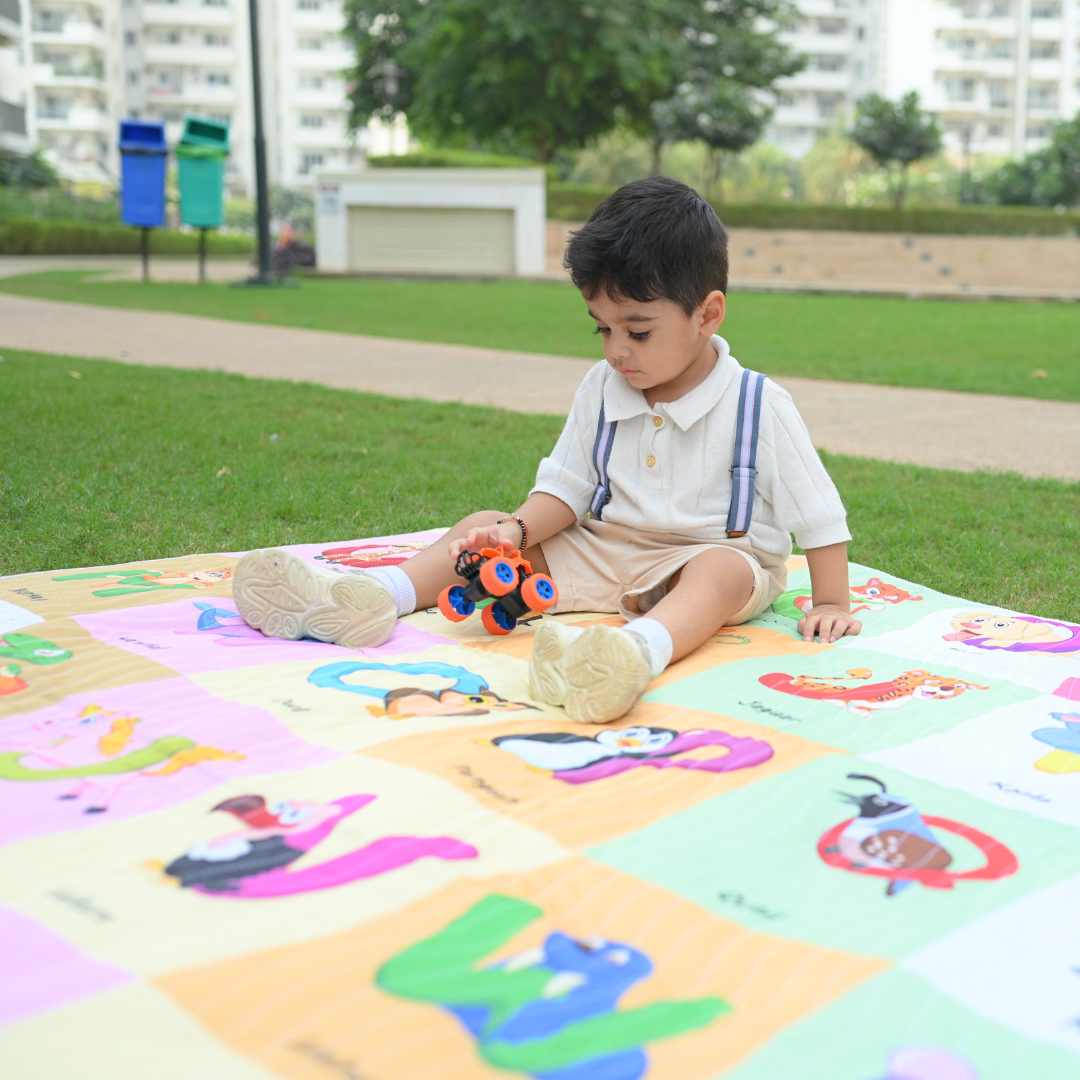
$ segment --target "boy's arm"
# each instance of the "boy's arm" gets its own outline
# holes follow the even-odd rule
[[[810,548],[805,551],[811,578],[813,606],[798,623],[798,630],[806,641],[813,641],[816,634],[821,643],[834,642],[844,635],[857,635],[861,630],[861,622],[850,615],[850,597],[848,585],[847,543],[843,542],[816,548]]]
[[[525,521],[528,531],[528,542],[531,547],[553,536],[578,520],[578,515],[569,505],[553,495],[543,492],[534,492],[513,514]],[[521,527],[511,518],[501,524],[471,529],[467,536],[452,543],[449,548],[450,556],[455,559],[465,549],[477,550],[482,547],[496,548],[501,544],[506,544],[512,549],[518,549],[522,540]]]

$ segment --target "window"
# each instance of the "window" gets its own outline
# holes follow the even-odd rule
[[[324,125],[324,117],[320,114],[302,114],[300,118],[300,126],[307,128],[322,128]]]
[[[203,0],[204,6],[216,6],[223,7],[228,6],[228,0]]]
[[[303,176],[311,172],[312,168],[324,165],[324,155],[317,153],[303,153],[299,171]]]
[[[1038,109],[1057,109],[1057,84],[1031,84],[1028,89],[1028,107]]]
[[[865,40],[866,34],[866,27],[861,25],[856,28],[856,34],[855,32],[856,39],[860,41]]]
[[[819,93],[817,96],[817,110],[818,116],[824,119],[830,119],[836,117],[840,106],[843,100],[842,95],[826,94]]]
[[[1010,90],[1010,84],[1006,82],[990,82],[988,87],[989,91],[989,103],[991,108],[997,109],[1010,107],[1011,103]]]
[[[298,81],[300,89],[322,89],[324,85],[324,80],[322,76],[309,74],[301,74]]]
[[[129,70],[127,73],[127,84],[133,86],[139,84],[139,72],[135,70]]]
[[[1056,41],[1032,41],[1030,44],[1030,57],[1033,59],[1058,59],[1060,56],[1060,43]]]
[[[136,31],[126,31],[124,37],[126,46],[135,46],[138,41],[138,35]]]
[[[153,43],[158,44],[180,44],[181,40],[181,36],[179,30],[171,30],[167,31],[159,31],[153,34],[152,39]]]
[[[841,54],[818,54],[813,59],[813,68],[818,71],[829,72],[838,72],[844,70],[845,64],[845,57]]]
[[[206,83],[211,86],[229,86],[231,83],[231,75],[227,72],[211,72],[206,74]]]
[[[992,139],[997,138],[1003,138],[1005,135],[1005,128],[1003,124],[999,123],[992,123],[987,125],[987,137]]]
[[[846,20],[833,18],[820,18],[818,21],[818,31],[823,35],[838,35],[844,33],[847,25]]]
[[[1029,124],[1026,129],[1026,139],[1048,139],[1050,134],[1049,126],[1045,124]]]
[[[319,37],[304,36],[298,38],[297,43],[298,49],[305,50],[321,50],[323,46],[323,39]]]
[[[320,0],[297,0],[296,6],[298,10],[309,11],[317,11],[321,9],[321,4]]]
[[[988,43],[987,49],[987,53],[990,58],[1012,58],[1014,51],[1014,43],[1011,39],[991,38]]]
[[[1062,6],[1060,0],[1032,0],[1031,17],[1034,19],[1057,19],[1061,17],[1062,11]]]
[[[218,112],[210,111],[205,114],[207,118],[224,124],[231,124],[232,120],[231,112]]]
[[[776,101],[778,106],[788,108],[794,107],[796,103],[796,99],[794,94],[781,91],[776,93]]]
[[[994,18],[1007,18],[1011,16],[1011,3],[1007,0],[993,0],[989,8],[989,17]]]
[[[206,47],[228,47],[231,43],[230,35],[223,33],[205,33],[203,37],[203,42]]]
[[[946,96],[949,101],[960,102],[969,102],[974,100],[976,89],[976,80],[971,78],[954,77],[945,79]]]

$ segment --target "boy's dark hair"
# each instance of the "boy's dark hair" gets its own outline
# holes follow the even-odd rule
[[[711,290],[726,292],[728,277],[727,233],[710,204],[689,186],[665,177],[651,177],[624,185],[600,204],[583,227],[572,234],[563,261],[574,283],[588,300],[602,293],[616,299],[629,299],[643,302],[664,299],[678,303],[689,316]]]

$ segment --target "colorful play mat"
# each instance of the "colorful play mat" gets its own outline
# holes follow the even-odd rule
[[[794,629],[810,592],[804,559],[790,560],[790,590],[759,620],[721,632],[658,678],[631,714],[603,728],[581,725],[529,696],[526,675],[535,619],[505,637],[489,637],[477,616],[453,625],[431,609],[401,620],[385,646],[360,650],[267,638],[243,624],[230,598],[237,552],[0,578],[0,1073],[8,1080],[491,1080],[1076,1080],[1080,1066],[1080,626],[977,605],[854,563],[848,580],[864,633],[834,645],[804,644]],[[438,531],[289,549],[312,561],[363,567],[400,563],[441,535]],[[619,617],[578,614],[556,618],[619,625]]]

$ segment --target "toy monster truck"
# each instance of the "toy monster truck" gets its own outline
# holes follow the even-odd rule
[[[466,580],[466,584],[450,586],[443,590],[438,599],[439,611],[450,621],[459,622],[468,618],[480,602],[490,599],[495,601],[482,609],[482,624],[491,635],[507,635],[516,627],[518,619],[532,611],[543,612],[556,605],[558,593],[554,582],[546,575],[532,572],[531,565],[520,552],[501,549],[482,548],[479,552],[465,550],[458,557],[455,568],[458,575]]]

